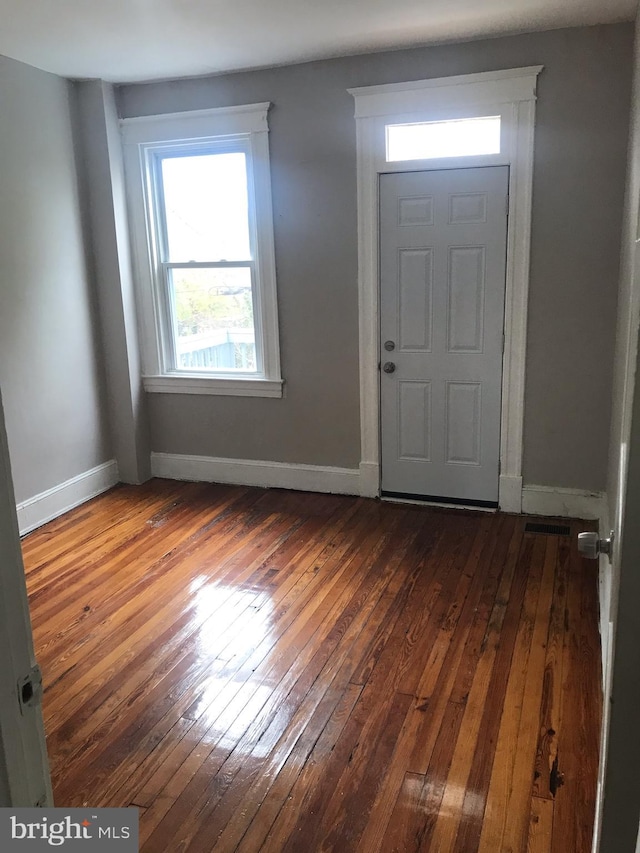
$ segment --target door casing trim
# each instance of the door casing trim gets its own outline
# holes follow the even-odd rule
[[[526,344],[534,143],[535,108],[537,79],[543,65],[523,68],[347,90],[354,97],[357,138],[358,268],[361,441],[360,494],[378,498],[380,490],[379,306],[379,278],[378,187],[380,174],[397,171],[422,171],[483,166],[506,165],[510,167],[508,211],[504,341],[500,454],[499,505],[503,511],[520,512],[522,508],[522,467]],[[387,162],[385,154],[385,124],[471,116],[500,115],[502,122],[501,154],[446,159]]]

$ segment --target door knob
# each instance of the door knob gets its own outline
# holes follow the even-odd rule
[[[388,374],[389,374],[393,373],[396,369],[396,365],[392,362],[385,362],[383,366],[383,371]]]
[[[611,558],[614,537],[614,533],[612,530],[609,539],[600,539],[597,532],[583,532],[578,534],[578,549],[582,556],[588,559],[597,559],[600,553],[606,554]]]

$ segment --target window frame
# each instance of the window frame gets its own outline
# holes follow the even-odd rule
[[[280,366],[275,262],[269,157],[267,115],[270,103],[249,105],[127,119],[121,121],[140,330],[144,388],[148,392],[281,397],[283,383]],[[257,371],[251,373],[236,371],[190,371],[177,368],[174,357],[174,335],[167,270],[172,268],[224,266],[222,262],[170,263],[164,244],[166,229],[160,172],[163,155],[172,154],[213,153],[217,151],[242,151],[246,155],[250,238],[254,256],[251,261]]]

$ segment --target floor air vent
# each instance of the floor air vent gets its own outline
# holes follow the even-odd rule
[[[567,525],[556,525],[550,524],[529,522],[525,526],[525,532],[530,533],[537,533],[541,534],[566,536],[570,535],[570,527]]]

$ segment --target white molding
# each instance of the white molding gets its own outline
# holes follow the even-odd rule
[[[364,497],[369,497],[373,498],[378,497],[379,493],[380,471],[380,466],[376,463],[361,462],[359,466],[360,482],[360,489],[359,494]]]
[[[260,103],[135,117],[119,119],[125,144],[193,139],[205,136],[268,131],[267,116],[271,102]]]
[[[356,100],[356,118],[362,118],[425,111],[437,111],[463,108],[470,105],[476,106],[534,100],[537,75],[542,71],[543,66],[526,67],[442,78],[436,78],[348,89]]]
[[[232,396],[281,398],[283,394],[283,380],[244,379],[235,377],[227,379],[188,375],[162,375],[160,376],[143,376],[143,386],[146,392],[160,393]]]
[[[363,466],[379,465],[379,380],[378,188],[379,175],[384,172],[472,167],[480,165],[508,165],[510,170],[505,307],[505,348],[503,360],[500,465],[501,473],[499,503],[510,511],[519,511],[517,491],[512,481],[522,476],[522,454],[531,213],[533,170],[536,79],[543,66],[348,90],[355,98],[357,141],[359,334],[361,433],[361,456]],[[385,124],[411,111],[412,120],[430,120],[444,115],[447,103],[451,114],[500,114],[503,124],[503,150],[500,155],[442,160],[387,163],[385,157]]]
[[[17,511],[20,533],[24,535],[29,532],[109,489],[119,482],[117,461],[111,460],[82,473],[58,485],[17,504]]]
[[[360,472],[356,469],[263,461],[161,453],[151,453],[151,468],[153,476],[170,479],[221,483],[341,494],[360,495]]]
[[[606,512],[606,495],[602,492],[592,492],[574,489],[550,487],[534,485],[527,485],[522,488],[522,512],[525,514],[587,519],[600,519]]]
[[[512,513],[521,513],[522,509],[522,476],[512,476],[500,475],[499,486],[499,506],[501,511]]]

